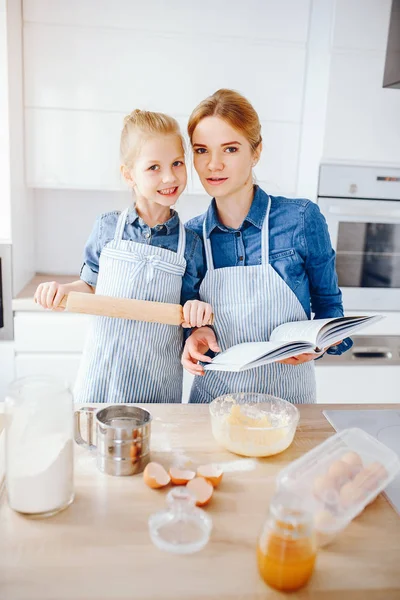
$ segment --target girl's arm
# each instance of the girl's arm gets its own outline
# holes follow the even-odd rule
[[[99,259],[101,251],[101,247],[99,238],[100,230],[100,218],[97,218],[84,250],[84,262],[81,271],[80,279],[66,284],[61,284],[55,281],[47,282],[40,284],[35,292],[34,299],[37,303],[46,308],[58,311],[65,310],[59,306],[63,297],[72,291],[76,291],[86,293],[94,293],[96,285],[99,268]]]
[[[46,308],[58,311],[62,311],[65,309],[59,306],[59,305],[63,297],[72,291],[87,293],[95,293],[95,287],[90,286],[82,280],[78,280],[67,284],[61,284],[55,281],[42,283],[38,287],[35,293],[34,298],[35,302]]]

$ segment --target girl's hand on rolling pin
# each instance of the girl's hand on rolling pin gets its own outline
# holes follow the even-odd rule
[[[57,311],[64,311],[65,309],[58,306],[64,296],[68,294],[68,289],[67,285],[63,285],[57,282],[53,281],[54,282],[46,282],[39,285],[35,293],[34,297],[34,301],[39,304],[43,307],[47,309],[51,309]]]
[[[205,326],[209,322],[212,312],[212,308],[210,304],[197,300],[192,300],[185,303],[183,307],[184,322],[182,323],[182,327],[188,328],[191,327],[200,327]]]
[[[209,327],[202,327],[194,331],[187,340],[183,352],[181,361],[183,366],[186,370],[194,375],[204,375],[205,373],[204,368],[197,361],[207,362],[211,362],[211,358],[204,354],[210,349],[215,352],[220,352],[214,331]]]

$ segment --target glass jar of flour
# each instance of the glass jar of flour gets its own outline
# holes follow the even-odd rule
[[[6,485],[9,504],[14,510],[29,516],[47,517],[57,513],[72,503],[74,497],[73,488],[73,403],[71,391],[56,378],[44,376],[34,376],[16,380],[9,387],[5,403],[6,425]]]

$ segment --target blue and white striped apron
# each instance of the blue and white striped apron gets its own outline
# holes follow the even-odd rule
[[[99,316],[94,316],[74,392],[76,402],[135,403],[179,403],[182,397],[182,368],[180,360],[183,344],[183,330],[178,326]],[[177,252],[158,247],[122,239],[128,212],[126,209],[119,217],[113,240],[105,246],[100,255],[98,280],[96,288],[96,294],[118,297],[179,304],[181,295],[182,278],[186,268],[186,261],[184,257],[186,236],[184,226],[179,222],[179,239]]]
[[[262,261],[260,265],[251,266],[229,267],[214,269],[210,239],[206,237],[205,220],[203,226],[203,235],[206,254],[207,270],[206,275],[200,287],[200,299],[211,304],[215,316],[214,329],[222,352],[235,344],[268,340],[273,329],[282,323],[307,319],[307,315],[295,294],[269,263],[269,214],[271,202],[269,197],[267,210],[262,229]],[[249,392],[268,393],[285,399],[293,403],[312,403],[316,401],[316,386],[313,361],[298,365],[292,365],[273,363],[237,373],[218,371],[205,371],[205,376],[195,376],[189,401],[193,403],[206,403],[223,394],[239,392]]]

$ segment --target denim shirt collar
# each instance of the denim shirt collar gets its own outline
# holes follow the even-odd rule
[[[149,227],[138,214],[134,205],[129,208],[127,219],[127,224],[133,224],[136,222],[142,228]],[[171,209],[171,217],[166,222],[158,224],[164,226],[165,226],[168,235],[179,225],[179,218],[178,214],[175,210]]]
[[[254,197],[249,211],[242,224],[238,229],[242,228],[245,222],[250,223],[261,230],[263,225],[266,214],[268,202],[268,196],[257,184],[254,188]],[[206,228],[206,235],[208,238],[215,228],[219,228],[220,230],[225,232],[232,231],[232,228],[227,227],[221,223],[218,217],[215,198],[213,198],[206,215],[205,230]]]

